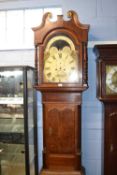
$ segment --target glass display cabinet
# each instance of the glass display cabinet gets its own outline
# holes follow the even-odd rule
[[[36,114],[34,109],[35,105],[35,93],[33,88],[34,82],[34,69],[31,67],[25,66],[13,67],[15,66],[12,66],[8,67],[0,67],[0,175],[36,175],[37,173],[37,154],[36,143],[34,137],[36,137]]]

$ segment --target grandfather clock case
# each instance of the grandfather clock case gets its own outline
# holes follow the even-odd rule
[[[95,46],[94,50],[97,56],[97,73],[98,77],[97,86],[97,96],[99,99],[103,104],[104,126],[104,175],[116,175],[117,173],[117,140],[116,136],[117,130],[117,45],[99,45]]]
[[[84,174],[82,169],[81,160],[81,114],[82,92],[88,88],[87,77],[87,50],[88,32],[89,26],[80,23],[77,14],[73,11],[68,11],[68,17],[69,19],[65,21],[62,15],[57,16],[57,20],[53,22],[49,19],[52,17],[52,13],[46,13],[43,17],[42,23],[40,26],[33,28],[34,33],[35,51],[36,80],[35,88],[42,93],[43,115],[43,167],[40,175],[79,175]]]

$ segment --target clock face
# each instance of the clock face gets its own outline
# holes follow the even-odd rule
[[[77,82],[79,81],[78,72],[78,51],[77,53],[73,42],[69,37],[63,35],[59,35],[50,39],[46,46],[44,53],[44,67],[43,76],[44,82],[62,83],[71,82]]]
[[[106,94],[109,95],[113,95],[111,94],[115,95],[113,94],[117,95],[117,65],[107,65],[106,68]]]

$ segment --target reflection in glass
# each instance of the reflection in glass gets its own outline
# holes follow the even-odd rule
[[[25,175],[25,168],[24,163],[25,159],[24,150],[24,145],[20,144],[7,144],[0,142],[0,175]]]
[[[16,68],[14,67],[1,67],[0,70],[0,175],[35,175],[35,161],[34,140],[34,126],[33,103],[34,101],[33,96],[33,92],[34,78],[33,69],[29,67],[21,67],[21,66]]]
[[[23,72],[20,70],[16,70],[10,71],[12,70],[9,70],[5,71],[0,71],[0,97],[22,97],[23,95]]]
[[[23,84],[23,72],[21,69],[5,68],[7,69],[1,68],[0,71],[0,175],[21,175],[19,174],[25,175],[25,153],[24,155],[25,150],[24,143],[25,145],[24,132],[24,115],[23,94],[23,89],[24,91]]]

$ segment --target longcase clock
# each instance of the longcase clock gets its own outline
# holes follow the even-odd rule
[[[61,174],[70,175],[79,175],[83,174],[81,163],[81,114],[82,92],[88,88],[87,77],[87,49],[88,33],[89,27],[88,25],[84,25],[79,22],[77,14],[73,11],[68,11],[68,17],[69,19],[65,21],[62,15],[57,16],[57,20],[55,22],[51,22],[50,19],[53,15],[50,13],[46,13],[43,17],[41,26],[33,28],[34,34],[35,50],[35,54],[36,78],[36,82],[35,88],[42,92],[43,114],[43,152],[43,168],[41,172],[42,175],[63,175]]]
[[[104,175],[116,175],[117,173],[117,126],[117,45],[99,45],[95,46],[94,50],[97,56],[97,74],[98,78],[97,89],[97,97],[103,102],[103,106],[104,110],[103,109],[104,119]]]

